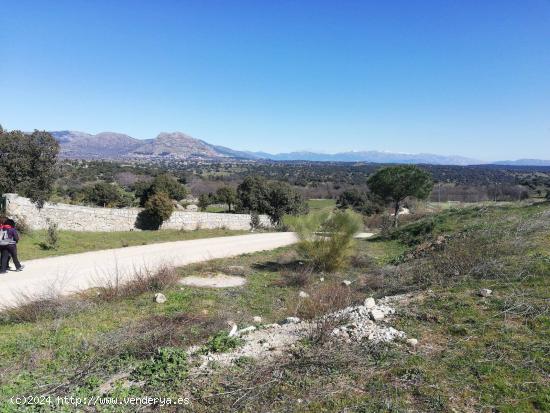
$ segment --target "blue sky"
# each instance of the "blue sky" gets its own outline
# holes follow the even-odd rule
[[[415,153],[459,154],[485,160],[531,157],[550,159],[550,0],[364,1],[238,1],[140,1],[64,0],[48,1],[0,0],[0,123],[7,129],[79,130],[89,132],[118,131],[140,138],[152,138],[162,131],[182,131],[212,143],[243,149],[277,152],[306,149],[327,152],[350,150],[381,150]]]

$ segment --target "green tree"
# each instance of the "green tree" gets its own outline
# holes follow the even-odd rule
[[[199,210],[204,212],[207,209],[211,202],[211,198],[210,194],[200,194],[198,198],[198,205]]]
[[[268,183],[264,178],[257,176],[247,176],[237,188],[237,194],[239,202],[239,208],[247,212],[256,212],[260,214],[264,214],[269,210],[268,193]]]
[[[340,209],[345,209],[350,208],[358,212],[366,215],[370,215],[382,212],[384,206],[382,200],[371,192],[364,192],[354,189],[344,191],[337,200],[337,207]]]
[[[348,263],[350,257],[353,253],[356,245],[354,236],[363,226],[361,216],[348,209],[343,211],[322,211],[298,217],[285,216],[285,223],[291,227],[298,235],[299,241],[296,247],[298,251],[315,270],[330,272],[345,268]]]
[[[237,191],[233,187],[227,186],[219,188],[216,192],[216,197],[219,202],[227,204],[230,213],[233,205],[237,202]]]
[[[269,207],[266,213],[270,216],[272,223],[279,224],[284,215],[298,215],[308,213],[308,207],[300,193],[299,193],[288,184],[283,182],[274,182],[269,184],[268,189],[268,203]]]
[[[136,193],[140,198],[140,205],[144,206],[150,197],[156,194],[163,193],[173,200],[180,200],[186,197],[188,193],[187,188],[177,179],[168,174],[160,174],[154,178],[148,187],[142,183],[136,183],[135,187],[136,189]]]
[[[133,201],[133,196],[125,191],[119,186],[116,184],[111,184],[104,182],[99,182],[94,185],[86,187],[84,190],[84,200],[95,205],[107,207],[123,207],[132,205]]]
[[[369,187],[372,192],[385,200],[392,203],[394,208],[394,226],[398,226],[398,214],[401,204],[406,197],[414,197],[418,199],[426,199],[430,194],[433,187],[433,182],[430,174],[426,171],[414,165],[401,165],[397,166],[385,167],[378,170],[370,176],[367,181]]]
[[[173,200],[164,192],[160,192],[151,196],[145,204],[145,208],[138,216],[136,226],[141,229],[152,229],[154,230],[159,229],[162,224],[170,218],[174,210]]]
[[[240,209],[246,212],[252,212],[269,215],[272,222],[276,224],[280,223],[282,218],[285,214],[296,215],[307,212],[307,205],[300,194],[288,184],[283,182],[268,182],[263,178],[255,176],[249,176],[241,183],[237,189]]]
[[[32,134],[27,134],[20,131],[9,131],[1,130],[0,135],[0,193],[15,192],[23,196],[28,197],[40,207],[44,204],[51,194],[57,174],[57,158],[59,151],[59,144],[49,133],[35,130]]]

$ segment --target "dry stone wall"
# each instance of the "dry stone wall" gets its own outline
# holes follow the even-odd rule
[[[119,209],[111,208],[88,207],[75,205],[46,203],[43,208],[39,209],[27,198],[21,197],[15,194],[4,194],[5,214],[16,219],[23,219],[31,229],[46,229],[51,222],[57,224],[59,229],[78,231],[125,231],[136,230],[135,225],[137,216],[141,210],[140,208],[123,208]],[[250,215],[244,214],[211,213],[184,211],[175,211],[168,221],[164,223],[161,229],[181,229],[185,230],[223,228],[234,230],[250,230]],[[271,226],[268,216],[260,216],[260,223],[265,226]]]

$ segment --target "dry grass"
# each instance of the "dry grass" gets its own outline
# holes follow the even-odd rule
[[[147,292],[157,292],[177,284],[180,277],[174,269],[169,267],[165,267],[155,272],[145,270],[137,271],[130,281],[122,282],[120,276],[107,277],[100,282],[101,286],[93,289],[81,292],[73,296],[62,296],[54,286],[47,291],[38,295],[31,295],[23,293],[18,294],[14,305],[3,310],[0,314],[0,323],[18,323],[33,322],[43,319],[55,319],[65,317],[88,309],[102,302],[109,302],[134,297]]]
[[[272,285],[279,287],[285,287],[302,288],[308,285],[312,281],[314,273],[312,269],[304,266],[295,270],[285,270],[281,271],[281,277],[273,282]]]
[[[185,347],[206,340],[209,336],[226,327],[225,320],[219,317],[215,318],[202,315],[181,312],[171,315],[154,315],[125,326],[113,332],[104,335],[98,341],[97,345],[103,349],[116,348],[119,353],[133,356],[139,359],[144,359],[153,355],[161,347]],[[190,334],[192,329],[195,334]]]
[[[163,267],[155,272],[145,269],[143,269],[136,272],[130,280],[122,282],[118,274],[113,277],[108,277],[102,282],[100,287],[95,288],[92,292],[88,291],[83,293],[84,298],[88,298],[94,301],[114,301],[137,296],[147,292],[157,292],[169,287],[175,286],[180,278],[180,276],[174,268],[170,267]]]
[[[21,294],[18,298],[15,305],[5,309],[0,313],[0,323],[22,323],[35,322],[41,319],[52,318],[60,318],[83,311],[90,309],[94,304],[86,300],[82,300],[69,297],[63,297],[57,294],[44,294],[38,297]]]
[[[319,318],[324,315],[341,309],[359,302],[363,295],[351,288],[332,282],[325,282],[315,285],[306,290],[310,297],[300,299],[297,304],[296,315],[301,318],[306,319],[314,319]]]

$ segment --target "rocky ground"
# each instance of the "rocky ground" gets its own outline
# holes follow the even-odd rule
[[[239,337],[243,340],[243,344],[232,351],[221,353],[199,354],[201,347],[196,346],[188,350],[190,355],[198,357],[201,361],[199,369],[206,369],[213,364],[222,365],[227,365],[243,357],[259,359],[268,359],[288,353],[295,347],[297,342],[311,336],[316,330],[329,328],[329,334],[331,339],[345,343],[359,342],[365,340],[376,342],[388,342],[396,340],[406,340],[409,345],[416,346],[417,340],[413,338],[408,339],[405,333],[396,329],[391,326],[392,317],[395,313],[395,308],[391,306],[399,303],[403,296],[396,296],[383,298],[377,302],[371,297],[366,298],[363,305],[351,306],[324,316],[316,320],[301,320],[296,317],[287,317],[282,323],[264,324],[259,323],[239,329],[233,325],[229,335]]]

